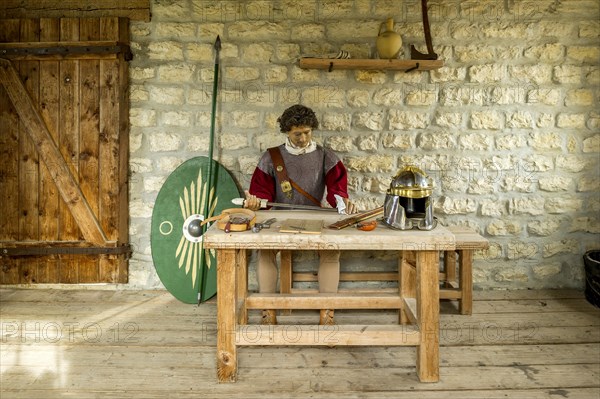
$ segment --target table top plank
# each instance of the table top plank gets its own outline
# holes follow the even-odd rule
[[[426,231],[414,229],[402,231],[389,228],[380,222],[376,229],[371,231],[360,231],[353,227],[349,227],[341,230],[328,229],[327,226],[348,216],[318,211],[298,211],[266,210],[257,212],[257,224],[269,218],[276,218],[276,222],[268,229],[263,229],[258,234],[251,231],[226,233],[213,224],[203,236],[204,248],[223,249],[231,248],[264,249],[314,250],[429,250],[444,251],[456,249],[456,242],[454,234],[445,227],[439,224],[432,231]],[[323,220],[324,227],[321,234],[280,233],[279,229],[282,223],[288,219]]]

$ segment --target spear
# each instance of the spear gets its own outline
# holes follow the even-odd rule
[[[208,218],[209,202],[213,188],[214,181],[213,174],[213,153],[215,129],[215,121],[217,97],[218,85],[219,63],[219,59],[221,47],[221,42],[220,37],[218,34],[214,44],[215,56],[213,83],[211,118],[209,149],[208,156],[209,160],[208,173],[208,186],[206,192],[206,196],[204,199],[204,206],[203,215]],[[198,301],[198,306],[201,302],[202,290],[206,281],[206,271],[202,269],[201,277],[201,281],[198,287],[198,293],[197,297]],[[200,263],[200,267],[204,268],[206,254],[203,247],[203,240],[201,240]],[[207,225],[202,225],[202,236],[206,231]]]

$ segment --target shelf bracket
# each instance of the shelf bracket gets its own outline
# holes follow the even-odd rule
[[[333,62],[330,62],[329,65],[328,72],[332,72],[333,68]]]
[[[405,70],[405,73],[408,73],[415,70],[419,70],[418,69],[420,66],[419,62],[416,62],[416,65],[412,67]]]

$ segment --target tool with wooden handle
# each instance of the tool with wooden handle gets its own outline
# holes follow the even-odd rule
[[[337,208],[329,208],[321,207],[306,205],[290,204],[284,203],[270,202],[264,199],[259,199],[260,203],[260,207],[261,209],[269,207],[289,208],[299,210],[311,210],[320,211],[337,212]],[[232,204],[243,206],[246,200],[243,198],[235,198],[231,200]]]
[[[343,219],[339,221],[328,226],[331,229],[335,229],[339,230],[351,226],[360,222],[383,214],[384,210],[383,206],[369,211],[363,212],[351,217]]]

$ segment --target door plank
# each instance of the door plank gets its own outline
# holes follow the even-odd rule
[[[27,131],[27,127],[21,119],[19,123],[19,192],[18,196],[19,212],[19,241],[37,241],[39,237],[39,192],[38,188],[39,178],[39,156],[34,143]],[[24,87],[29,94],[34,104],[39,102],[39,61],[22,61],[17,64]],[[39,258],[21,258],[19,262],[19,283],[29,284],[36,283]],[[20,29],[20,41],[31,42],[39,41],[39,19],[22,19]]]
[[[19,174],[18,150],[19,146],[19,118],[17,112],[4,88],[0,84],[0,125],[2,129],[0,136],[0,182],[0,220],[0,241],[18,241],[19,214],[18,210]],[[0,284],[17,284],[19,281],[18,260],[4,257],[0,261]],[[20,33],[20,19],[0,19],[0,41],[9,42],[18,41]]]
[[[46,60],[40,63],[40,79],[43,83],[40,87],[39,111],[42,119],[48,128],[49,133],[54,142],[58,142],[59,100],[59,62],[52,60]],[[39,188],[40,204],[40,241],[57,241],[59,229],[59,204],[61,200],[56,184],[54,183],[47,165],[43,161],[40,165],[40,184]],[[60,259],[56,256],[49,256],[42,259],[38,267],[38,283],[59,283],[59,277]],[[59,40],[59,20],[50,18],[40,18],[40,41],[46,42]]]
[[[80,144],[79,155],[79,175],[80,187],[92,210],[95,215],[99,215],[99,164],[98,160],[99,144],[99,98],[98,94],[99,88],[99,60],[79,60],[80,78],[80,125],[79,140]],[[99,258],[81,257],[79,261],[79,283],[98,282],[99,274]],[[81,18],[80,23],[80,40],[85,41],[98,40],[100,36],[100,23],[98,18]]]

